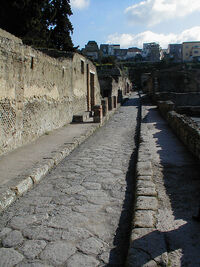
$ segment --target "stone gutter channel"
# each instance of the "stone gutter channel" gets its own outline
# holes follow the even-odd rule
[[[92,127],[88,129],[88,130],[85,134],[80,136],[73,139],[73,142],[68,143],[64,143],[62,147],[61,147],[56,151],[52,151],[50,156],[45,158],[38,164],[37,164],[30,170],[28,175],[24,176],[16,177],[15,179],[0,187],[0,213],[17,200],[17,198],[21,196],[31,189],[35,184],[39,183],[41,179],[45,177],[49,171],[57,165],[66,157],[78,146],[86,140],[90,136],[99,128],[103,126],[115,112],[118,109],[114,109],[108,112],[104,118],[102,123],[94,123]],[[126,101],[128,99],[128,98],[124,100]]]
[[[150,252],[151,250],[148,238],[145,241],[145,236],[147,236],[151,233],[156,231],[156,215],[158,211],[158,201],[156,189],[155,184],[153,180],[153,170],[151,160],[152,157],[149,148],[148,131],[146,123],[143,123],[143,120],[146,114],[146,109],[141,105],[140,124],[138,146],[138,151],[136,167],[135,179],[136,183],[135,192],[135,201],[133,210],[132,229],[130,236],[128,253],[126,263],[126,267],[142,267],[144,262],[148,262],[147,266],[152,266],[150,267],[158,266],[156,261],[152,257]]]

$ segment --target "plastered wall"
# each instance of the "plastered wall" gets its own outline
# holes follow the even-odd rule
[[[90,71],[94,76],[94,94],[95,104],[101,104],[100,89],[97,76],[96,69],[92,62],[77,53],[72,53],[65,57],[55,58],[49,56],[28,46],[23,45],[21,40],[0,29],[0,155],[16,148],[33,140],[49,131],[53,130],[71,122],[73,115],[86,111],[92,107],[87,103],[90,102]]]

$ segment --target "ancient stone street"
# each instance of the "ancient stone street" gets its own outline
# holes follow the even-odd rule
[[[65,266],[72,267],[85,266],[89,267],[102,266],[124,266],[126,255],[128,250],[134,187],[133,183],[135,140],[139,100],[136,94],[127,101],[125,105],[119,108],[109,122],[66,158],[37,185],[29,192],[18,200],[3,213],[0,218],[0,236],[2,244],[0,251],[0,266],[38,266]]]

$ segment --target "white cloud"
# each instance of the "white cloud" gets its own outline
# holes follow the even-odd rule
[[[71,2],[71,7],[75,9],[83,9],[89,6],[90,2],[90,0],[73,0],[69,1]]]
[[[158,24],[163,21],[169,20],[170,19],[184,17],[191,14],[196,11],[200,11],[200,1],[198,0],[144,0],[144,1],[126,8],[125,13],[128,17],[130,22],[135,23],[147,24],[148,26],[152,26]]]
[[[155,33],[151,31],[147,31],[137,34],[118,34],[116,33],[108,36],[107,44],[108,43],[112,44],[115,43],[120,44],[122,48],[127,48],[133,46],[135,46],[141,48],[143,47],[143,43],[148,42],[154,42],[159,43],[162,48],[167,48],[168,44],[171,43],[181,43],[185,41],[200,41],[200,26],[196,26],[196,27],[191,28],[184,31],[178,34],[171,33],[169,34],[161,34]]]

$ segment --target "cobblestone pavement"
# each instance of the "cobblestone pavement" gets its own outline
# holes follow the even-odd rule
[[[1,241],[0,254],[0,266],[4,267],[11,266],[29,266],[33,267],[48,266],[63,266],[74,267],[85,266],[89,267],[102,266],[123,266],[128,247],[128,238],[131,220],[130,215],[132,207],[133,197],[133,158],[135,146],[134,138],[136,129],[139,98],[135,94],[128,100],[124,106],[119,108],[111,120],[58,165],[44,180],[16,202],[0,215],[0,237]]]

